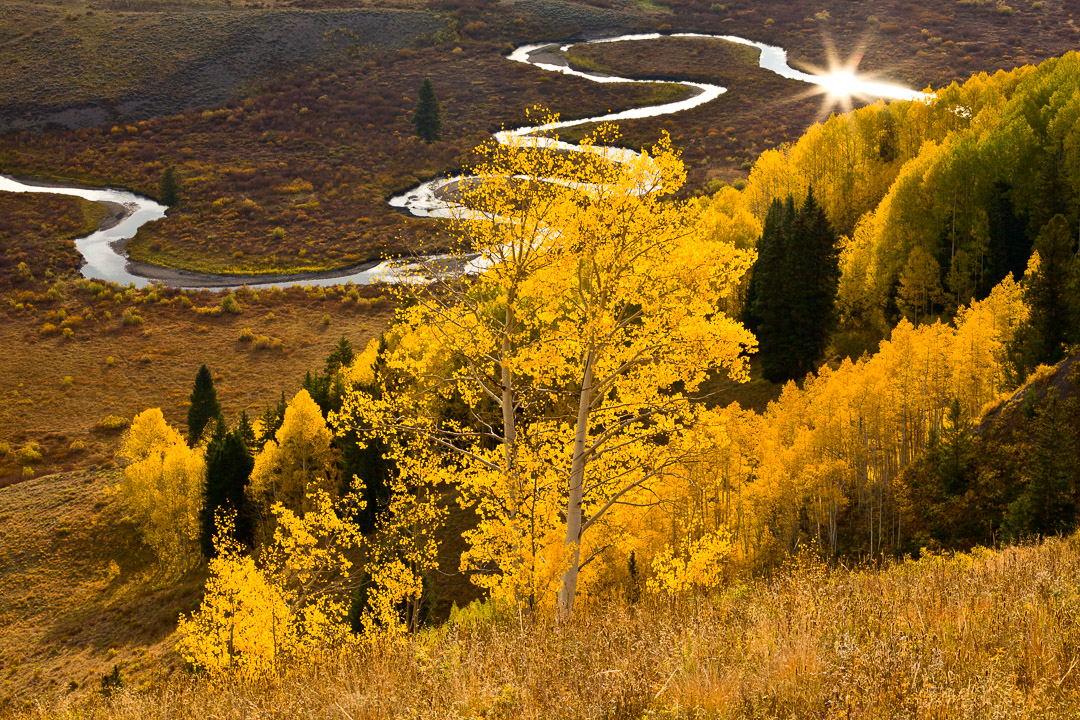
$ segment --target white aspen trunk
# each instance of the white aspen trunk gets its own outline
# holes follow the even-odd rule
[[[594,365],[594,355],[592,350],[586,352],[584,374],[581,389],[576,423],[573,455],[569,483],[569,493],[566,511],[566,530],[565,545],[569,550],[570,556],[568,566],[564,573],[558,593],[558,609],[561,617],[569,618],[572,613],[576,589],[580,559],[580,544],[582,521],[582,506],[585,470],[585,459],[589,414],[592,400]]]

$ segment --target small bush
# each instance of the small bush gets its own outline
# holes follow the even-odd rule
[[[239,342],[252,342],[254,339],[254,332],[249,328],[244,328],[241,332],[238,338]]]
[[[62,336],[66,339],[73,339],[74,335],[74,331],[69,327],[63,328]]]
[[[24,466],[22,469],[22,477],[25,481],[25,479],[30,479],[34,477],[35,473],[33,468],[29,466]]]
[[[69,388],[73,386],[73,377],[69,375],[70,376],[65,376],[62,380],[62,384],[65,388]]]
[[[222,314],[222,310],[221,306],[214,306],[212,307],[202,307],[196,308],[196,313],[200,316],[218,317]]]
[[[4,442],[0,442],[0,458],[5,458],[11,452],[11,448],[9,443]]]
[[[45,335],[56,334],[61,330],[57,326],[51,323],[46,323],[41,327],[40,332],[41,334]]]
[[[18,464],[26,466],[38,462],[42,461],[42,455],[40,451],[40,446],[36,443],[31,443],[15,452],[15,459]]]
[[[328,314],[324,314],[321,319],[321,324],[323,327],[327,327],[331,324],[332,320],[331,316]]]
[[[131,326],[136,327],[141,326],[144,322],[143,317],[136,312],[133,308],[126,308],[122,315],[122,324],[125,326]]]
[[[224,313],[235,315],[241,314],[242,310],[234,294],[231,293],[222,298],[221,309]]]
[[[130,420],[126,418],[114,415],[108,415],[100,420],[97,424],[98,429],[111,432],[120,430],[125,428],[130,424]]]
[[[85,443],[80,440],[75,440],[70,444],[68,449],[69,453],[73,454],[81,452],[85,450]]]
[[[111,367],[115,365],[116,361],[116,359],[112,356],[108,356],[105,362],[107,367]]]

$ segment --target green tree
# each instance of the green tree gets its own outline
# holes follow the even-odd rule
[[[1075,525],[1077,514],[1076,474],[1077,470],[1077,437],[1070,421],[1076,410],[1075,402],[1064,403],[1059,400],[1056,388],[1050,388],[1040,405],[1035,423],[1035,435],[1030,464],[1022,482],[1023,489],[1020,495],[1009,507],[1004,523],[1005,529],[1014,537],[1029,535],[1045,536],[1071,530]]]
[[[173,167],[167,167],[163,174],[159,186],[159,198],[161,203],[170,207],[175,206],[179,201],[179,192],[180,186],[178,177]]]
[[[204,492],[204,502],[200,518],[200,543],[204,557],[211,558],[216,555],[213,541],[216,529],[215,517],[219,510],[234,513],[233,538],[242,545],[250,547],[253,542],[253,525],[251,515],[246,505],[245,491],[254,465],[253,455],[246,441],[243,422],[231,431],[227,431],[224,421],[219,415],[215,429],[207,450],[207,474]]]
[[[259,425],[259,429],[256,449],[261,451],[266,442],[274,439],[275,434],[282,424],[287,406],[287,403],[284,391],[282,391],[278,400],[274,405],[268,406],[260,417]]]
[[[341,369],[349,366],[353,361],[355,357],[355,353],[351,343],[346,337],[342,336],[335,346],[333,350],[326,360],[325,372],[329,375],[334,373]]]
[[[207,366],[203,364],[198,371],[190,398],[190,404],[187,417],[189,443],[194,446],[198,441],[208,423],[222,413],[217,397],[212,376]]]
[[[1076,295],[1076,278],[1078,267],[1073,240],[1068,223],[1063,215],[1056,215],[1044,226],[1035,243],[1038,261],[1032,263],[1024,279],[1024,298],[1030,310],[1028,322],[1018,332],[1016,353],[1017,375],[1021,380],[1039,364],[1053,365],[1065,357],[1067,345],[1080,339],[1077,317],[1080,312],[1080,304]]]
[[[954,495],[964,490],[966,486],[967,460],[967,452],[971,442],[970,432],[972,424],[969,418],[963,413],[959,399],[953,398],[940,438],[938,474],[945,492],[950,495]]]
[[[758,336],[763,375],[773,383],[800,378],[812,370],[824,351],[835,322],[835,300],[839,276],[836,235],[811,189],[803,205],[797,209],[790,195],[784,204],[774,201],[767,216],[751,283],[751,307],[745,319]]]
[[[425,78],[419,89],[419,98],[414,110],[412,121],[416,128],[417,135],[427,143],[441,140],[441,110],[430,78]]]

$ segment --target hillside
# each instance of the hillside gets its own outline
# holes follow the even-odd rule
[[[146,718],[463,717],[585,718],[696,717],[722,718],[781,717],[867,718],[922,717],[979,720],[992,716],[1066,718],[1080,712],[1080,680],[1074,671],[1078,640],[1076,579],[1080,574],[1080,538],[1075,536],[995,551],[982,549],[968,555],[926,557],[858,571],[825,568],[809,554],[801,556],[771,580],[737,582],[711,600],[686,605],[613,603],[593,608],[596,614],[569,625],[519,624],[513,617],[464,615],[457,622],[388,644],[368,644],[315,658],[268,681],[215,683],[181,674],[142,693],[128,686],[108,699],[74,695],[30,707],[24,717]]]
[[[120,663],[134,688],[148,679],[170,674],[177,666],[170,639],[179,613],[197,606],[203,578],[196,576],[175,584],[162,582],[152,553],[143,544],[135,527],[126,519],[113,489],[117,472],[82,471],[37,478],[0,491],[0,533],[5,538],[0,553],[0,623],[5,628],[0,649],[0,668],[5,679],[0,706],[11,710],[13,701],[30,690],[55,697],[98,690],[101,676]]]
[[[102,201],[0,191],[0,718],[488,718],[858,720],[1080,717],[1080,51],[1080,10],[1071,2],[823,0],[807,3],[689,0],[0,0],[0,171],[13,191],[30,177],[79,186]],[[406,279],[383,272],[400,255],[413,255]],[[101,266],[127,284],[81,277]],[[542,133],[498,131],[544,121]],[[168,279],[140,286],[149,265]],[[710,37],[664,37],[682,29]]]

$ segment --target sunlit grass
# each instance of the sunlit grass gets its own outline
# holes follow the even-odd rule
[[[892,564],[881,570],[832,570],[812,561],[796,562],[773,580],[735,585],[716,597],[678,604],[606,605],[587,608],[572,624],[532,623],[508,613],[501,619],[429,630],[412,639],[323,658],[264,683],[229,682],[216,687],[192,677],[167,682],[146,693],[125,692],[112,702],[71,700],[34,707],[31,718],[59,717],[79,706],[82,717],[142,718],[391,717],[640,718],[914,718],[1075,717],[1080,710],[1080,674],[1076,670],[1080,639],[1080,539],[1076,537],[997,551]]]

